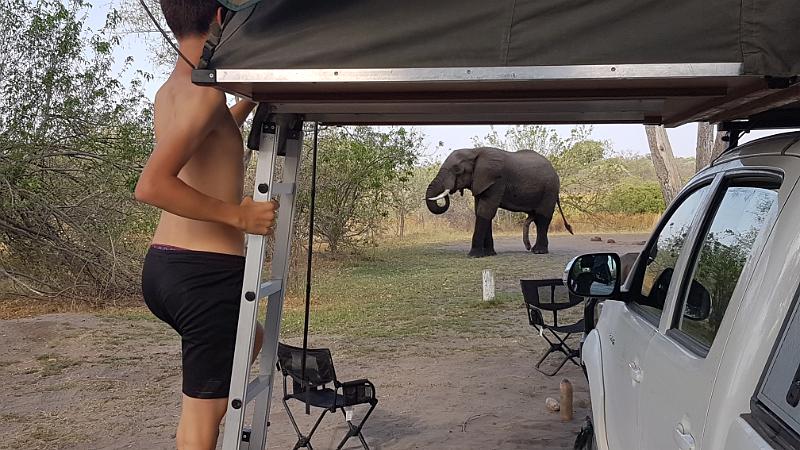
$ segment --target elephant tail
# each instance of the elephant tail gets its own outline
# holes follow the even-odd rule
[[[571,225],[567,222],[562,209],[560,201],[560,198],[557,198],[557,205],[566,229],[570,234],[574,235],[573,229],[572,229]]]

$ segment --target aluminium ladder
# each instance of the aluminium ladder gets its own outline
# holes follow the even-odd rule
[[[262,450],[266,447],[269,418],[282,312],[289,265],[289,255],[295,209],[296,184],[303,143],[303,121],[298,115],[279,115],[268,118],[262,125],[255,177],[254,201],[267,201],[280,195],[280,208],[275,229],[271,268],[268,280],[261,282],[265,256],[266,236],[248,235],[245,267],[231,380],[222,446],[222,450]],[[263,298],[267,298],[263,345],[261,350],[260,373],[250,381],[250,371],[255,333],[258,320],[259,301]],[[281,182],[275,182],[275,170],[278,156],[284,156]],[[250,431],[245,428],[247,405],[255,401]]]

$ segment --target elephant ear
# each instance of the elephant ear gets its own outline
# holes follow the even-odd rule
[[[476,159],[473,171],[473,176],[472,189],[473,195],[477,196],[481,194],[501,179],[505,161],[503,152],[497,150],[485,149],[478,154]]]

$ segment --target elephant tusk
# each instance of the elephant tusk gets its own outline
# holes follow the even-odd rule
[[[446,190],[437,196],[430,198],[427,200],[433,201],[437,201],[449,195],[450,193],[448,189],[446,189]]]

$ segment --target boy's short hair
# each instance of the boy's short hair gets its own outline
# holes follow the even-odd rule
[[[203,36],[208,32],[216,14],[217,9],[221,7],[217,0],[160,0],[161,8],[167,23],[176,38],[182,38],[190,36]]]

